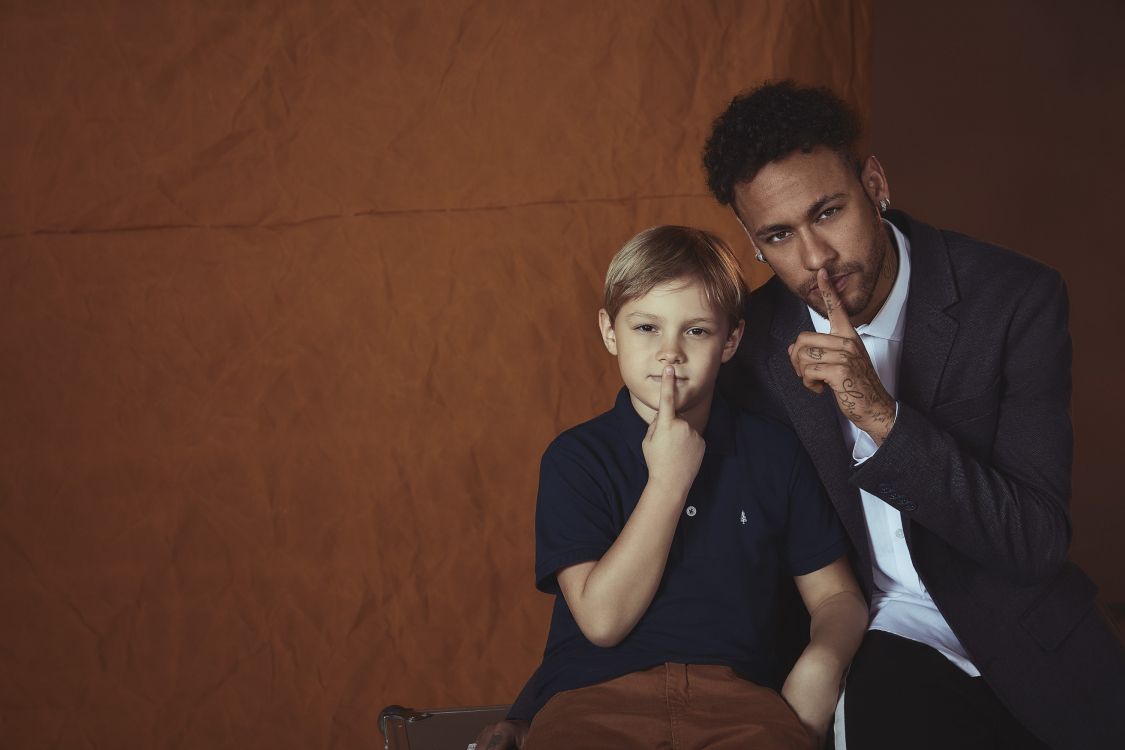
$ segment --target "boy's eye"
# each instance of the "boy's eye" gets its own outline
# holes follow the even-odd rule
[[[644,323],[636,326],[634,330],[647,333],[656,332],[656,327],[652,324]]]
[[[701,327],[695,327],[688,329],[687,334],[691,336],[705,336],[709,334],[709,330]]]

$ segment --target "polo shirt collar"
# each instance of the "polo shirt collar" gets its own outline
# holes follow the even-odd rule
[[[888,227],[898,251],[899,266],[895,281],[889,294],[883,305],[871,321],[856,328],[857,333],[893,341],[902,341],[905,327],[905,310],[911,270],[909,241],[895,225],[885,220],[884,224]],[[827,333],[831,330],[828,320],[809,307],[810,316],[815,330],[819,333]]]
[[[735,450],[735,430],[736,420],[734,410],[716,389],[713,395],[710,413],[703,435],[706,446],[705,453],[733,454]],[[631,402],[628,388],[622,387],[617,396],[613,411],[618,420],[622,435],[639,456],[643,457],[641,445],[647,433],[649,425],[638,415]]]

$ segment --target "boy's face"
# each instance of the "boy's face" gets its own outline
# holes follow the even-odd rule
[[[598,314],[603,340],[608,350],[618,358],[619,368],[634,407],[642,418],[651,423],[658,408],[663,368],[671,365],[675,370],[675,401],[677,413],[698,428],[706,422],[719,366],[734,355],[742,334],[743,322],[730,332],[726,315],[708,303],[702,285],[696,280],[680,279],[657,286],[647,294],[624,304],[612,322],[604,309]]]

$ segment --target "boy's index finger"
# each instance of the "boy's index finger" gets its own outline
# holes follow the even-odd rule
[[[819,268],[816,276],[818,287],[824,301],[830,328],[830,333],[834,335],[854,338],[856,334],[847,314],[837,293],[829,279],[827,271],[823,268]]]
[[[675,371],[673,366],[667,366],[662,371],[660,395],[660,399],[658,407],[657,419],[663,422],[670,422],[676,417],[675,406]]]

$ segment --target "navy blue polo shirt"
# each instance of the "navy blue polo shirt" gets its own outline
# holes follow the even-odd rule
[[[549,445],[542,459],[536,518],[536,581],[539,589],[556,597],[544,660],[534,678],[533,707],[535,713],[554,693],[587,686],[667,662],[726,665],[751,682],[779,689],[782,678],[774,653],[777,588],[783,576],[798,576],[818,570],[848,552],[847,538],[807,456],[790,428],[768,418],[734,410],[716,393],[704,435],[706,451],[673,538],[666,567],[654,599],[636,626],[616,647],[598,648],[583,636],[557,585],[556,572],[571,565],[601,558],[619,535],[646,485],[648,474],[641,447],[648,426],[632,407],[627,389],[621,389],[613,409],[562,434]]]

